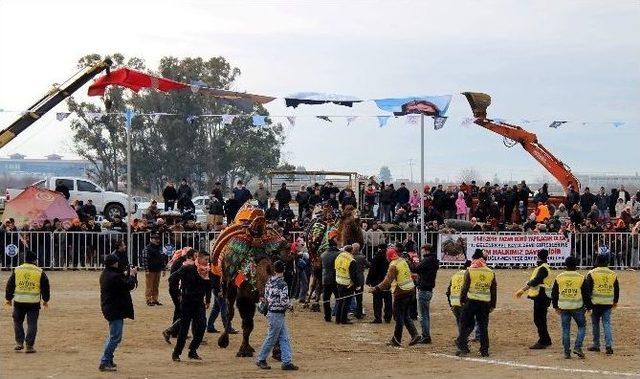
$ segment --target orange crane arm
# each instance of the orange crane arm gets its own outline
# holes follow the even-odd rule
[[[580,191],[580,182],[571,171],[571,169],[547,150],[543,145],[539,143],[536,135],[525,130],[519,126],[506,123],[496,123],[491,120],[486,118],[486,109],[491,104],[491,99],[489,95],[482,93],[463,92],[463,95],[465,95],[471,106],[475,117],[475,123],[504,137],[521,144],[523,148],[555,177],[567,193],[569,185],[573,185],[576,191]]]

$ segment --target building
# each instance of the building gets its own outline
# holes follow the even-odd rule
[[[634,192],[640,189],[640,176],[637,172],[633,175],[609,173],[581,173],[576,175],[581,184],[581,188],[589,187],[592,193],[599,191],[600,187],[604,187],[607,191],[612,188],[619,188],[622,184],[627,191]]]
[[[90,161],[77,159],[73,160],[65,159],[62,156],[55,154],[48,155],[45,159],[30,159],[20,153],[15,153],[6,158],[0,158],[0,172],[13,175],[31,175],[40,177],[53,176],[64,176],[83,177],[87,176],[88,170],[93,166]]]

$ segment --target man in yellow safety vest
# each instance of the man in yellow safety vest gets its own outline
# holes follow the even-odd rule
[[[456,320],[456,324],[459,333],[460,323],[461,304],[460,297],[463,283],[467,268],[471,265],[471,260],[466,260],[462,269],[453,274],[450,280],[449,285],[447,289],[446,294],[449,305]]]
[[[538,341],[529,349],[545,349],[552,344],[547,325],[547,312],[551,302],[551,288],[553,281],[551,277],[551,268],[547,262],[549,252],[545,249],[540,249],[537,254],[538,260],[537,264],[525,286],[516,292],[516,297],[519,298],[526,292],[529,299],[533,300],[533,313],[534,323],[536,326],[538,334]]]
[[[346,245],[336,258],[334,264],[335,270],[336,290],[337,294],[335,307],[336,319],[336,324],[349,324],[353,323],[348,318],[349,305],[354,292],[356,283],[358,283],[357,264],[353,256],[352,245]]]
[[[602,321],[604,332],[606,354],[610,355],[613,354],[613,340],[611,324],[611,310],[616,307],[619,299],[619,284],[616,273],[608,268],[608,255],[598,255],[596,259],[596,267],[588,273],[585,279],[588,297],[590,298],[592,305],[592,314],[591,314],[593,338],[593,345],[586,350],[600,352],[600,319]]]
[[[590,300],[587,294],[584,276],[576,272],[577,268],[577,259],[572,256],[568,256],[565,261],[566,270],[557,276],[554,282],[552,290],[552,300],[553,306],[557,313],[561,315],[562,339],[565,359],[571,359],[570,338],[571,319],[575,320],[578,329],[573,351],[575,355],[582,359],[585,357],[582,348],[586,330],[585,309],[590,307]]]
[[[497,284],[494,272],[486,265],[486,261],[482,250],[477,248],[472,257],[472,261],[464,276],[464,280],[460,295],[461,308],[459,333],[456,344],[457,346],[456,356],[466,356],[470,351],[468,345],[468,338],[477,323],[480,343],[480,355],[486,358],[489,354],[489,343],[488,330],[489,314],[495,309],[497,300]]]
[[[35,353],[34,345],[37,332],[37,325],[40,309],[40,304],[42,299],[42,305],[47,309],[50,296],[50,290],[48,278],[41,268],[36,266],[37,256],[32,250],[25,253],[25,263],[15,268],[6,285],[6,304],[10,306],[13,304],[13,319],[16,345],[14,350],[17,351],[23,350],[26,341],[26,353]],[[27,320],[27,332],[25,337],[24,325],[25,316]]]
[[[393,295],[393,314],[395,321],[394,335],[387,345],[392,346],[401,346],[402,333],[405,326],[411,337],[409,346],[412,346],[421,341],[422,337],[418,332],[410,315],[410,306],[411,302],[415,296],[415,285],[411,276],[411,272],[407,261],[399,256],[396,248],[391,247],[386,250],[386,257],[389,262],[387,273],[383,281],[371,289],[370,292],[375,293],[387,290],[391,288]]]

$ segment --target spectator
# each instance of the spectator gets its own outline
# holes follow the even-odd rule
[[[356,208],[357,207],[357,203],[354,192],[352,191],[350,187],[347,187],[341,192],[342,198],[339,200],[343,210],[348,205],[354,206],[352,207]]]
[[[314,188],[313,193],[309,196],[308,203],[309,208],[313,209],[316,205],[322,203],[322,199],[321,192],[319,188]]]
[[[97,210],[94,204],[93,203],[92,199],[88,199],[86,204],[83,207],[83,211],[86,215],[88,219],[95,219],[97,215]]]
[[[235,200],[239,203],[238,208],[238,209],[247,201],[252,199],[252,196],[250,192],[245,186],[244,182],[242,180],[238,180],[237,183],[236,187],[232,191],[234,195]]]
[[[191,187],[189,186],[186,178],[183,178],[177,192],[177,198],[179,199],[187,197],[190,201],[193,197],[193,193]]]
[[[393,203],[394,194],[395,192],[391,184],[387,186],[381,183],[380,200],[380,214],[379,218],[381,222],[391,222],[392,218],[392,210],[391,210]]]
[[[569,213],[566,208],[564,204],[560,203],[558,207],[554,213],[554,217],[557,217],[561,219],[564,219],[569,217]]]
[[[617,200],[619,196],[618,190],[616,188],[612,188],[610,193],[609,200],[609,212],[610,218],[615,218],[616,216],[616,210]]]
[[[271,202],[270,205],[269,209],[265,212],[265,219],[268,221],[276,221],[279,219],[280,213],[277,209],[276,206],[275,202]]]
[[[457,219],[466,220],[466,218],[468,210],[466,202],[464,198],[464,192],[460,191],[455,202]]]
[[[330,196],[327,202],[331,207],[332,209],[337,210],[339,209],[339,204],[336,198],[336,194],[332,192],[329,196]]]
[[[307,190],[306,186],[302,185],[304,186],[301,186],[300,191],[296,194],[296,198],[295,199],[298,205],[298,220],[302,220],[306,210],[309,206],[309,201],[311,196]]]
[[[631,197],[629,193],[625,188],[624,185],[620,185],[620,188],[618,192],[618,197],[623,198],[624,203],[626,203],[630,201],[631,199]]]
[[[280,212],[280,218],[290,224],[295,217],[294,213],[289,206],[289,204],[284,204]]]
[[[243,203],[236,199],[236,191],[234,191],[227,200],[224,205],[224,211],[226,215],[227,220],[227,224],[232,224],[235,217]]]
[[[207,224],[211,229],[215,229],[219,225],[223,224],[224,214],[224,204],[220,202],[218,198],[211,194],[208,209]]]
[[[70,190],[66,185],[62,179],[58,179],[57,181],[56,179],[56,185],[54,191],[57,192],[61,193],[65,198],[68,201],[70,197]]]
[[[610,201],[610,197],[606,193],[604,187],[601,187],[599,192],[596,196],[595,202],[597,206],[599,213],[599,219],[604,220],[609,218],[609,212],[608,212]]]
[[[223,194],[222,191],[222,187],[220,182],[215,182],[212,190],[211,193],[212,196],[218,199],[218,201],[222,204],[224,204]]]
[[[620,196],[622,197],[618,197],[616,203],[615,208],[616,216],[614,217],[620,218],[624,209],[625,209],[624,197]]]
[[[145,291],[146,303],[148,306],[163,305],[158,301],[159,287],[161,272],[164,277],[164,272],[165,260],[162,252],[161,239],[159,234],[151,234],[150,238],[150,242],[143,250],[142,254],[144,261],[143,267],[146,269],[145,280]]]
[[[264,189],[264,185],[263,181],[258,183],[258,187],[256,190],[254,194],[254,198],[256,199],[258,203],[258,207],[266,211],[268,204],[270,196],[270,192],[265,188]]]
[[[580,198],[580,202],[579,200],[580,206],[582,211],[585,215],[589,213],[591,209],[591,206],[596,203],[596,198],[590,191],[589,187],[586,187],[583,194]]]
[[[282,183],[281,187],[277,192],[275,196],[275,199],[278,203],[278,210],[282,212],[284,205],[288,205],[291,202],[292,198],[291,192],[286,188],[286,183]]]
[[[167,185],[164,189],[162,194],[164,202],[164,211],[173,211],[174,209],[175,203],[178,199],[178,193],[176,190],[172,181],[169,181]]]
[[[402,182],[399,187],[396,191],[396,199],[397,206],[402,207],[409,203],[410,199],[410,195],[409,191],[406,187],[404,182]]]
[[[151,222],[154,222],[160,215],[160,211],[157,206],[157,202],[156,200],[152,200],[149,206],[146,210],[145,214],[145,218]]]

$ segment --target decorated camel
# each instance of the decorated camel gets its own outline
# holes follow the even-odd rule
[[[238,357],[251,357],[255,351],[249,343],[249,338],[254,327],[254,318],[257,302],[264,293],[264,288],[267,280],[272,271],[271,263],[280,258],[287,252],[285,239],[274,229],[266,225],[264,211],[247,203],[238,212],[232,224],[223,230],[216,240],[212,242],[212,261],[220,264],[222,277],[221,281],[223,295],[228,302],[228,313],[227,322],[217,344],[222,348],[228,347],[231,324],[234,314],[234,304],[236,304],[242,321],[242,343],[237,354]]]

